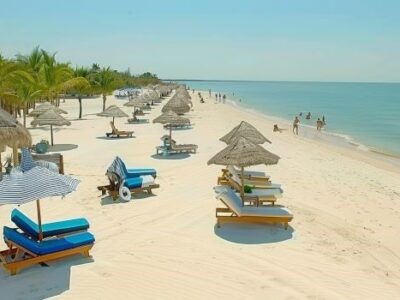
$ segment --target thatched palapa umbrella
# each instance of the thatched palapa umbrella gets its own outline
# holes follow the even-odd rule
[[[172,126],[170,125],[186,124],[190,124],[190,120],[187,118],[182,117],[177,115],[175,112],[171,111],[167,111],[158,117],[153,120],[153,123],[169,124],[170,133],[169,135],[171,140],[172,136]]]
[[[162,112],[172,111],[178,114],[178,115],[186,113],[190,111],[190,107],[187,101],[181,98],[175,98],[173,97],[166,103],[162,109]]]
[[[110,105],[106,110],[102,112],[97,114],[99,116],[108,117],[112,117],[113,119],[113,123],[114,125],[115,118],[128,117],[128,115],[121,109],[115,105]]]
[[[262,147],[250,141],[243,137],[240,137],[236,139],[224,149],[218,153],[208,161],[208,165],[212,164],[223,165],[232,165],[237,166],[241,168],[241,187],[242,187],[240,192],[242,200],[244,199],[244,183],[243,179],[244,175],[244,167],[262,164],[269,165],[277,164],[280,158],[280,157],[268,151]]]
[[[40,115],[31,122],[32,125],[37,125],[41,126],[50,125],[51,137],[51,143],[52,147],[54,145],[53,140],[53,126],[62,126],[67,125],[68,127],[72,123],[64,118],[53,109],[50,109]]]
[[[30,147],[32,143],[31,135],[28,130],[19,124],[16,119],[7,112],[0,108],[0,154],[4,150],[4,146],[8,146],[13,148],[13,159],[14,165],[18,165],[18,153],[17,149],[23,147]],[[1,155],[0,157],[0,172],[2,168]]]
[[[36,117],[42,114],[51,109],[53,109],[56,113],[61,114],[67,114],[67,112],[47,102],[44,103],[39,105],[33,110],[29,113],[29,116]]]
[[[227,134],[221,138],[220,137],[220,141],[227,143],[225,144],[229,144],[236,140],[236,139],[240,137],[244,137],[248,140],[256,144],[262,144],[265,142],[272,143],[268,139],[261,134],[255,127],[248,123],[244,121],[242,121],[239,125],[235,127]]]

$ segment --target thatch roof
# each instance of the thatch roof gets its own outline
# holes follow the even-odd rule
[[[153,123],[170,124],[190,124],[190,120],[187,118],[182,117],[171,111],[167,111],[169,112],[166,112],[161,115],[153,120]]]
[[[29,116],[36,117],[42,114],[51,109],[53,109],[56,113],[61,114],[67,114],[67,112],[47,102],[44,103],[39,105],[34,109],[34,110],[29,113]]]
[[[124,106],[131,107],[140,107],[138,108],[146,106],[146,103],[137,98],[135,98],[131,100],[130,101],[125,103]]]
[[[2,148],[6,145],[12,147],[16,146],[19,147],[30,147],[32,143],[31,135],[28,130],[21,125],[18,124],[16,119],[7,112],[0,108],[0,148]]]
[[[187,101],[184,100],[179,98],[171,98],[164,106],[162,109],[162,112],[172,111],[178,114],[182,114],[186,113],[190,111],[190,107]]]
[[[268,151],[259,145],[255,144],[243,137],[238,137],[234,142],[218,153],[208,161],[208,165],[212,164],[223,165],[234,165],[240,167],[244,167],[262,164],[268,165],[277,164],[280,158],[276,155]]]
[[[121,109],[115,105],[110,105],[106,110],[102,112],[97,114],[99,116],[118,118],[121,117],[128,117],[128,115]]]
[[[0,109],[0,127],[16,127],[17,121],[13,116],[6,111],[1,108]]]
[[[33,125],[37,125],[41,126],[45,125],[60,126],[68,125],[67,126],[71,125],[71,122],[62,117],[61,115],[57,113],[57,111],[53,109],[48,109],[45,113],[41,114],[30,123]]]
[[[15,146],[19,148],[24,147],[30,147],[32,144],[32,139],[30,133],[26,128],[21,125],[18,124],[14,127],[0,127],[0,145],[4,146],[5,145],[10,147],[14,147]]]
[[[271,143],[268,139],[261,134],[255,127],[248,123],[244,121],[242,121],[239,125],[235,127],[227,134],[221,138],[219,139],[222,141],[228,144],[232,143],[235,140],[239,137],[244,137],[254,143],[258,144],[262,144],[265,142]]]

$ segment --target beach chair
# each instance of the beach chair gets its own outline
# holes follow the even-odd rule
[[[257,206],[262,206],[266,204],[276,205],[275,204],[278,200],[278,199],[282,197],[282,189],[254,189],[249,193],[244,192],[244,197],[242,202],[242,206],[248,205]],[[218,194],[227,190],[233,190],[240,198],[240,187],[235,184],[233,188],[231,185],[221,185],[214,187],[214,191]]]
[[[119,131],[115,126],[113,122],[111,120],[110,124],[112,129],[112,132],[110,133],[106,133],[106,136],[109,137],[118,137],[116,138],[125,137],[132,137],[133,135],[133,131]]]
[[[109,185],[104,186],[100,186],[96,187],[102,192],[102,195],[105,195],[108,191],[108,193],[115,201],[118,197],[121,186],[124,186],[129,189],[130,193],[148,192],[147,193],[152,195],[152,190],[161,187],[154,182],[154,177],[150,175],[144,175],[137,177],[127,178],[123,180],[119,175],[113,172],[107,172],[107,176],[109,181]]]
[[[275,207],[271,206],[267,207],[257,207],[247,206],[243,207],[241,204],[241,199],[232,191],[227,190],[217,195],[217,198],[226,206],[223,208],[216,208],[217,227],[220,227],[222,222],[258,223],[279,223],[283,224],[286,230],[288,227],[288,223],[293,220],[293,216],[287,209],[280,207]]]
[[[54,236],[61,236],[88,230],[89,226],[89,222],[84,218],[75,218],[77,219],[72,219],[54,222],[42,224],[42,232],[43,238],[46,238]],[[37,224],[20,211],[18,209],[14,209],[11,214],[11,221],[20,229],[26,234],[32,238],[38,240],[39,238],[39,228]]]
[[[95,240],[93,235],[88,232],[84,232],[59,238],[55,238],[44,240],[40,242],[30,239],[30,238],[14,229],[5,226],[3,230],[4,240],[9,249],[0,251],[0,259],[5,269],[10,272],[10,275],[15,275],[20,270],[24,268],[38,264],[46,263],[50,261],[67,257],[78,254],[82,255],[85,257],[90,257],[89,252],[93,246]]]
[[[181,124],[168,124],[164,125],[165,130],[166,129],[170,129],[170,128],[174,129],[178,129],[189,128],[191,127],[191,124],[189,123],[183,123]]]
[[[248,186],[253,189],[270,189],[281,188],[281,184],[273,184],[269,179],[265,178],[261,179],[261,178],[257,180],[251,179],[243,179],[243,185]],[[242,179],[241,181],[241,177],[234,172],[233,172],[228,168],[228,172],[223,173],[221,177],[218,178],[218,184],[223,184],[230,179],[234,181],[238,184],[241,185]]]
[[[266,175],[266,173],[265,172],[257,171],[245,170],[243,175],[243,179],[246,180],[258,182],[258,181],[263,182],[270,182],[270,176]],[[234,175],[238,177],[240,180],[241,176],[241,171],[237,169],[233,166],[232,165],[228,165],[225,169],[222,169],[222,176],[227,175],[233,176]]]
[[[196,153],[198,146],[194,144],[176,144],[175,140],[172,139],[171,141],[170,148],[169,152],[170,151],[173,153]]]

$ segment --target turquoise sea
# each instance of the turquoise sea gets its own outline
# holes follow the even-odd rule
[[[303,112],[301,120],[304,135],[315,136],[315,131],[311,129],[315,124],[318,117],[325,116],[327,125],[323,135],[318,137],[326,140],[329,139],[336,143],[348,144],[363,150],[370,150],[400,157],[400,83],[333,83],[311,82],[278,82],[256,81],[190,81],[179,81],[196,90],[207,90],[211,89],[213,93],[218,92],[226,94],[229,101],[248,109],[285,120],[291,124],[295,116]],[[311,112],[311,121],[304,119],[307,112]]]

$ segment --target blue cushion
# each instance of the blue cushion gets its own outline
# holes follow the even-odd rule
[[[141,177],[134,177],[130,178],[127,178],[124,182],[124,186],[125,186],[130,189],[136,188],[140,188],[142,185],[142,181],[143,181]]]
[[[70,233],[78,231],[86,230],[90,227],[88,221],[84,218],[77,218],[68,220],[49,223],[42,224],[42,232],[44,238],[53,236],[58,235]],[[38,225],[17,209],[13,209],[11,216],[11,220],[23,231],[27,234],[36,239],[40,238],[39,237],[39,230]]]
[[[126,170],[126,174],[125,172],[127,178],[137,177],[145,175],[150,175],[154,177],[156,176],[156,170],[154,169],[124,169]]]
[[[3,232],[5,240],[9,240],[22,247],[37,255],[43,255],[57,252],[61,251],[76,248],[85,245],[93,244],[95,240],[94,236],[88,232],[79,233],[74,235],[67,236],[60,238],[56,238],[39,242],[29,239],[29,238],[13,229],[4,226]]]

